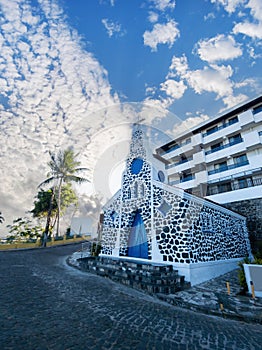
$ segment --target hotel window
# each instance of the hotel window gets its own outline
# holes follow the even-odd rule
[[[218,150],[222,147],[223,143],[222,142],[218,142],[220,143],[217,143],[213,145],[211,145],[211,151],[213,152]]]
[[[243,154],[239,156],[233,158],[234,162],[234,164],[243,164],[248,163],[248,160],[246,154]]]
[[[253,114],[258,114],[256,113],[262,112],[262,105],[258,106],[253,109]]]
[[[244,179],[239,179],[238,182],[238,188],[241,189],[249,187],[253,185],[252,180],[252,178],[242,178]]]
[[[217,125],[215,126],[210,128],[206,130],[206,135],[209,135],[217,131],[218,130],[218,126]]]
[[[180,176],[180,182],[183,182],[191,180],[195,177],[194,176],[191,172],[183,172]]]
[[[238,117],[236,116],[234,117],[229,119],[228,121],[228,125],[231,125],[236,123],[237,121],[238,123]]]
[[[230,144],[234,144],[238,143],[242,141],[241,135],[239,134],[229,137],[229,142]]]
[[[181,164],[182,164],[188,161],[186,156],[185,155],[181,155],[180,159],[178,163]]]
[[[227,192],[232,190],[231,183],[229,182],[225,182],[227,183],[220,184],[219,183],[217,187],[218,189],[218,193],[220,193]]]
[[[222,162],[214,164],[214,169],[217,170],[226,170],[227,168],[227,162],[225,161]]]

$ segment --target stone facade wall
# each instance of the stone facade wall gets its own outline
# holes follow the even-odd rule
[[[156,229],[156,238],[160,252],[163,256],[163,261],[178,263],[193,263],[223,260],[237,258],[249,255],[249,247],[245,219],[207,201],[198,199],[198,198],[183,192],[170,191],[154,186],[155,195],[154,198],[154,222]]]
[[[255,239],[262,240],[262,198],[257,198],[259,199],[253,199],[235,202],[224,204],[225,207],[238,213],[245,216],[247,219],[247,226],[249,234],[251,239]]]
[[[106,255],[112,255],[112,251],[117,241],[117,235],[120,234],[119,251],[119,256],[127,256],[128,248],[128,240],[130,231],[134,217],[135,210],[140,209],[144,222],[146,230],[149,254],[149,259],[152,259],[152,234],[156,235],[157,247],[162,258],[161,262],[178,263],[194,263],[215,261],[239,258],[249,255],[250,249],[246,225],[245,218],[233,213],[228,210],[184,192],[170,187],[166,185],[162,185],[154,181],[153,192],[153,227],[151,227],[151,198],[147,195],[143,198],[135,200],[130,199],[125,201],[120,205],[120,196],[112,202],[105,212],[105,219],[103,227],[103,232],[102,253]]]

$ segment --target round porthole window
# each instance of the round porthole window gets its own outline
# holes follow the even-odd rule
[[[133,159],[133,160],[131,164],[131,173],[134,174],[138,174],[141,170],[143,166],[143,160],[140,158],[137,158]]]
[[[158,173],[158,177],[160,182],[164,182],[165,180],[165,176],[163,172],[164,171],[159,171]]]

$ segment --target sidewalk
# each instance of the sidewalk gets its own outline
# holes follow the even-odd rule
[[[262,298],[251,299],[253,297],[240,295],[241,288],[238,279],[238,269],[237,269],[224,275],[206,282],[202,283],[187,290],[168,295],[160,294],[157,295],[158,298],[171,304],[195,311],[227,318],[248,322],[258,323],[262,324]],[[226,282],[229,282],[230,286],[230,295],[228,295]]]

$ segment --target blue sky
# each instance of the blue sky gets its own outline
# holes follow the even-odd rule
[[[169,1],[165,0],[131,1],[120,0],[112,1],[64,1],[63,7],[71,26],[82,36],[87,50],[93,52],[100,63],[107,71],[112,90],[116,92],[122,101],[131,101],[158,100],[183,119],[190,114],[194,116],[203,113],[214,115],[223,109],[231,107],[247,99],[258,95],[261,91],[261,78],[259,73],[261,66],[261,5],[259,1],[201,0]],[[170,69],[173,56],[180,60],[183,56],[187,62],[187,70],[185,74],[180,75]],[[216,81],[212,86],[206,86],[206,80],[210,77]],[[185,103],[189,98],[191,105]],[[167,75],[172,76],[168,82]]]
[[[106,190],[110,196],[109,184],[116,169],[125,157],[130,136],[130,125],[139,118],[160,136],[159,140],[174,138],[176,134],[245,101],[261,95],[262,21],[262,4],[260,0],[94,0],[0,0],[0,104],[1,120],[0,137],[2,177],[0,181],[1,211],[8,219],[22,215],[31,208],[33,199],[37,192],[37,185],[45,179],[48,169],[49,152],[72,145],[80,154],[82,163],[90,169],[88,174],[91,184],[80,211],[91,214],[98,211],[99,196]],[[107,181],[107,189],[100,186]]]

